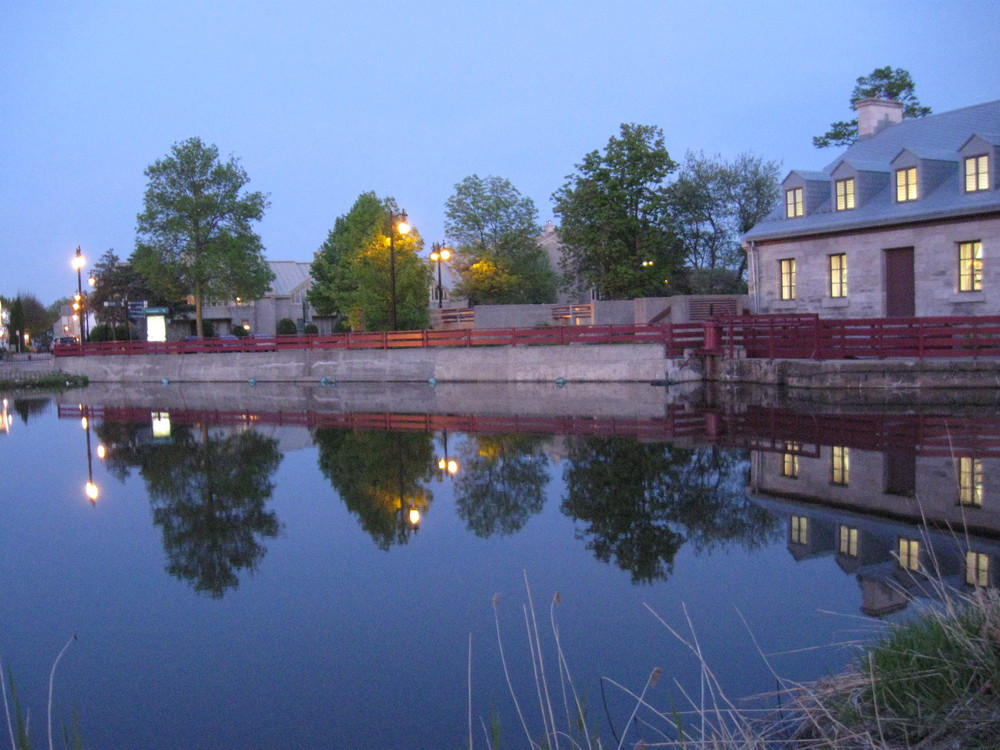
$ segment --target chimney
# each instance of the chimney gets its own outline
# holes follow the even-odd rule
[[[884,128],[902,121],[904,106],[902,102],[892,100],[876,98],[865,98],[857,101],[853,105],[858,117],[858,139],[865,139],[875,135]]]

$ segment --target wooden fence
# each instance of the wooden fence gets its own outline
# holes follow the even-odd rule
[[[733,316],[694,323],[665,325],[608,325],[525,328],[435,330],[307,335],[230,337],[164,342],[95,342],[54,347],[55,356],[170,354],[273,351],[311,349],[387,349],[449,347],[517,346],[556,346],[580,344],[650,343],[664,345],[665,357],[681,356],[686,349],[702,354],[735,355],[739,348],[750,358],[827,360],[831,359],[955,357],[960,358],[1000,357],[1000,316],[972,317],[827,319],[811,315],[753,315]]]

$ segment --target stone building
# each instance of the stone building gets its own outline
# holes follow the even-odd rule
[[[750,298],[754,312],[776,314],[815,313],[828,318],[935,316],[976,316],[1000,314],[1000,178],[1000,100],[921,118],[902,120],[902,103],[868,98],[857,103],[859,139],[821,171],[794,170],[784,179],[780,205],[742,238],[748,257]]]

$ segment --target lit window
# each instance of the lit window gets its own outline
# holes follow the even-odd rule
[[[979,155],[981,156],[970,157],[965,159],[965,192],[975,192],[989,189],[989,159],[987,155]]]
[[[833,446],[831,450],[831,483],[839,485],[847,485],[849,482],[849,456],[850,448],[843,446]]]
[[[836,210],[839,211],[851,210],[855,208],[855,182],[854,178],[849,178],[836,181],[835,185],[836,191]]]
[[[972,241],[959,243],[959,291],[964,292],[982,291],[982,245],[980,241]]]
[[[902,169],[896,171],[896,198],[897,202],[904,202],[917,200],[918,195],[917,184],[917,169],[914,167]]]
[[[790,442],[785,444],[785,451],[782,462],[782,476],[793,478],[797,478],[799,470],[798,451],[800,447],[798,443]]]
[[[858,538],[859,532],[858,528],[841,525],[839,528],[839,553],[845,555],[855,558],[858,554]]]
[[[959,498],[960,505],[978,507],[982,507],[982,464],[980,459],[968,457],[959,457],[958,464]]]
[[[830,296],[834,298],[843,298],[847,297],[847,261],[846,254],[837,254],[829,256],[830,272]]]
[[[970,550],[966,552],[966,583],[973,586],[986,587],[989,585],[989,565],[990,559],[988,555],[983,553],[974,552]]]
[[[796,264],[795,259],[784,259],[780,261],[780,300],[794,300],[796,296]]]
[[[920,563],[919,559],[920,549],[920,541],[912,539],[900,538],[898,549],[899,551],[898,558],[900,566],[909,570],[920,571]]]
[[[804,213],[803,192],[803,188],[799,187],[786,190],[786,218],[802,217]]]
[[[791,543],[804,545],[808,544],[808,518],[803,516],[793,515],[790,520]]]

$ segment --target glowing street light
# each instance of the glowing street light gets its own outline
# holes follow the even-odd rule
[[[407,221],[407,216],[405,210],[398,214],[394,214],[390,207],[388,211],[389,223],[390,269],[391,303],[391,330],[398,330],[397,315],[397,291],[395,261],[395,236],[397,232],[404,236],[410,232],[411,227]]]
[[[78,246],[75,251],[75,255],[72,261],[72,266],[77,270],[78,288],[75,300],[74,310],[78,310],[80,317],[80,344],[87,340],[86,319],[86,312],[83,295],[82,284],[82,269],[86,264],[86,260],[82,253],[82,249]]]
[[[441,264],[448,261],[451,256],[450,250],[442,245],[434,242],[430,256],[430,261],[437,263],[437,296],[439,304],[439,310],[443,305],[443,296],[442,273]]]

